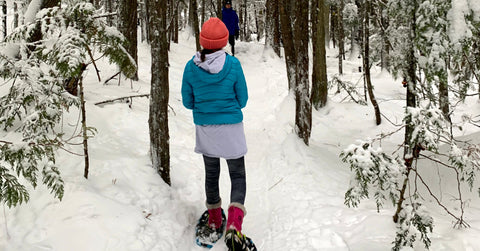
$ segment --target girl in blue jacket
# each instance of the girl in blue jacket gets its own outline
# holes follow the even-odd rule
[[[202,154],[204,159],[205,171],[206,210],[200,219],[196,231],[198,245],[210,247],[221,237],[226,226],[227,230],[225,241],[230,250],[255,250],[252,241],[241,233],[243,218],[246,213],[244,205],[246,190],[246,181],[244,155],[248,152],[244,133],[242,108],[246,106],[248,95],[246,83],[242,68],[239,61],[221,49],[226,46],[229,37],[229,33],[224,23],[219,18],[211,18],[203,24],[200,34],[200,43],[204,49],[198,53],[186,64],[182,82],[182,100],[185,107],[192,110],[196,133],[196,141],[195,152]],[[230,204],[228,208],[228,218],[225,223],[225,216],[221,207],[222,202],[219,193],[220,158],[226,159],[228,165],[231,182],[231,189]]]

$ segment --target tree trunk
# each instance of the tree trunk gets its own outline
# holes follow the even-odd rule
[[[250,33],[248,29],[248,21],[247,0],[244,0],[243,6],[244,12],[243,10],[244,15],[243,22],[243,41],[250,41],[249,34]]]
[[[137,0],[120,0],[119,3],[119,21],[118,26],[119,30],[125,37],[127,41],[127,45],[125,46],[127,51],[134,60],[136,65],[138,65],[137,46],[138,42],[137,41],[137,24],[138,20],[137,11]],[[133,81],[138,81],[138,70],[132,78]]]
[[[339,74],[343,76],[343,61],[345,58],[345,44],[344,40],[345,40],[344,36],[343,15],[344,4],[344,0],[339,0],[339,5],[337,11],[336,33],[336,37],[338,42],[339,56],[338,55],[339,63]]]
[[[275,0],[275,4],[274,9],[275,7],[274,16],[275,20],[274,23],[273,42],[273,49],[278,56],[280,57],[281,55],[281,35],[280,22],[279,5],[279,1],[277,0]]]
[[[206,20],[206,0],[202,0],[202,4],[201,7],[202,5],[201,20],[201,25],[203,25],[203,24]]]
[[[330,34],[333,46],[333,48],[336,48],[337,39],[336,35],[337,25],[338,20],[337,13],[338,7],[332,4],[330,8],[331,17],[330,20]]]
[[[216,5],[217,9],[216,10],[217,14],[217,18],[221,19],[222,21],[222,12],[223,4],[223,0],[217,0],[217,7]],[[210,0],[212,1],[214,0]]]
[[[106,12],[111,13],[113,13],[115,8],[114,9],[113,0],[105,0],[105,4]],[[106,19],[109,26],[113,26],[113,22],[114,20],[113,16],[109,15],[108,15]]]
[[[149,20],[149,26],[151,30],[151,56],[152,60],[151,65],[151,89],[150,96],[149,119],[150,145],[152,164],[165,182],[171,186],[170,173],[169,135],[168,122],[168,109],[169,91],[168,48],[166,20],[167,4],[167,0],[147,0],[147,6],[150,10],[151,16]]]
[[[376,126],[381,124],[381,116],[379,106],[376,100],[375,96],[373,92],[373,86],[371,80],[370,68],[369,55],[369,51],[370,17],[369,11],[370,7],[370,0],[366,0],[364,6],[364,14],[363,31],[364,36],[363,43],[364,41],[363,52],[363,59],[364,77],[368,91],[369,98],[374,108],[376,122]]]
[[[200,42],[199,41],[199,35],[200,31],[199,28],[198,13],[197,8],[198,8],[197,4],[197,0],[190,0],[189,14],[190,16],[190,24],[195,36],[196,42],[196,50],[199,51],[201,50]]]
[[[407,66],[405,79],[407,82],[407,86],[406,103],[407,107],[416,107],[416,67],[417,63],[415,55],[415,48],[413,42],[415,40],[416,28],[416,10],[418,9],[417,0],[413,0],[413,5],[412,18],[410,21],[410,33],[409,41],[411,41],[407,59],[408,63]],[[410,170],[411,171],[414,158],[418,157],[420,150],[418,146],[412,145],[411,141],[414,131],[414,127],[411,120],[407,118],[405,130],[405,136],[404,159],[407,170],[406,177],[404,181],[397,206],[396,212],[393,217],[393,221],[397,223],[401,211],[403,207],[403,202],[405,199],[406,187],[408,183]]]
[[[240,39],[243,40],[244,40],[244,28],[243,30],[244,24],[244,11],[243,4],[240,4],[240,8],[236,9],[238,10],[239,24],[239,31]],[[233,9],[233,6],[232,7]]]
[[[444,81],[441,81],[439,84],[439,105],[442,112],[445,118],[446,119],[451,122],[450,116],[449,101],[448,82]],[[446,72],[449,70],[445,69],[445,73]]]
[[[289,0],[279,0],[280,19],[282,39],[284,48],[285,58],[287,71],[288,83],[288,87],[290,91],[293,91],[296,86],[295,81],[295,69],[296,65],[295,48],[293,38],[293,32],[290,17],[287,13],[286,8],[286,2]]]
[[[265,32],[266,24],[264,21],[266,14],[266,10],[265,10],[257,5],[257,3],[254,3],[255,8],[254,9],[256,26],[257,36],[257,41],[260,41]],[[279,5],[279,1],[281,0],[276,0],[277,4],[277,21],[279,33],[279,42],[281,37],[280,28],[280,22]]]
[[[3,31],[2,36],[2,41],[6,38],[7,34],[7,4],[6,0],[3,0],[1,6],[2,4],[2,25]]]
[[[174,24],[173,41],[174,43],[178,44],[179,40],[179,5],[177,4],[174,10]]]
[[[279,57],[281,56],[280,47],[280,40],[279,21],[278,16],[279,18],[278,7],[278,0],[267,0],[266,5],[266,25],[265,23],[266,36],[265,43],[266,47],[271,47],[274,51]]]
[[[312,88],[311,100],[313,107],[317,110],[325,106],[327,102],[328,88],[328,82],[326,64],[325,34],[324,16],[325,8],[325,0],[317,0],[313,2],[312,15],[312,34],[313,56]]]
[[[389,65],[388,54],[389,56],[389,45],[388,36],[385,31],[387,29],[388,25],[388,18],[384,17],[382,13],[380,13],[380,19],[381,25],[380,34],[382,38],[382,42],[381,61],[381,65],[382,71],[388,69]]]
[[[323,18],[324,24],[325,43],[325,44],[327,48],[330,48],[330,11],[330,7],[327,3],[327,1],[323,1],[324,3],[323,10],[324,20]]]
[[[295,93],[296,107],[296,113],[295,122],[297,134],[304,142],[307,146],[309,143],[309,139],[311,134],[312,112],[312,107],[310,102],[309,81],[309,57],[308,53],[309,43],[309,32],[308,34],[309,26],[308,20],[309,14],[309,9],[305,7],[308,6],[308,0],[297,0],[296,17],[294,27],[295,41],[296,63],[295,77],[296,83]]]
[[[12,3],[14,4],[14,14],[13,27],[16,28],[19,26],[19,18],[18,7],[18,3],[16,2]]]
[[[85,100],[83,86],[83,82],[80,74],[79,81],[80,97],[80,101],[82,121],[82,135],[83,139],[84,157],[84,176],[87,180],[88,179],[89,169],[89,164],[88,143],[87,126],[86,119],[86,115]]]

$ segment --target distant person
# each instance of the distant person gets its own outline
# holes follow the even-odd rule
[[[233,10],[232,5],[232,1],[230,0],[226,0],[222,12],[222,20],[225,24],[229,32],[229,36],[228,39],[229,43],[231,46],[231,52],[234,57],[235,53],[235,49],[234,48],[235,44],[235,40],[238,39],[239,35],[239,19],[237,14],[235,10]]]
[[[244,132],[242,108],[246,106],[248,98],[248,93],[245,77],[239,60],[227,54],[223,49],[227,44],[229,33],[224,23],[219,18],[211,18],[203,24],[200,34],[200,43],[203,49],[194,56],[186,65],[183,75],[181,92],[183,105],[187,108],[193,110],[193,121],[195,125],[196,139],[195,152],[203,155],[205,174],[206,210],[201,216],[196,227],[196,241],[198,245],[210,248],[221,238],[226,227],[225,242],[229,250],[257,251],[251,239],[242,234],[242,224],[246,211],[244,205],[246,193],[246,178],[244,157],[247,152],[247,146]],[[228,219],[226,219],[222,206],[222,200],[219,192],[220,158],[226,159],[231,182],[230,201],[228,208]]]

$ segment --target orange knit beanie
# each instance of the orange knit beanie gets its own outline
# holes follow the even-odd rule
[[[228,41],[229,34],[228,30],[223,22],[219,18],[212,17],[203,24],[199,40],[202,47],[206,49],[220,49],[226,46]]]

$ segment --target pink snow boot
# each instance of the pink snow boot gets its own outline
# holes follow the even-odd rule
[[[228,213],[227,226],[227,230],[230,229],[234,229],[238,231],[239,232],[241,232],[242,228],[243,219],[245,214],[245,210],[243,205],[237,203],[233,203],[229,206]]]
[[[220,207],[213,209],[208,209],[209,216],[208,220],[208,224],[211,228],[218,229],[221,227],[222,227],[222,208]]]

